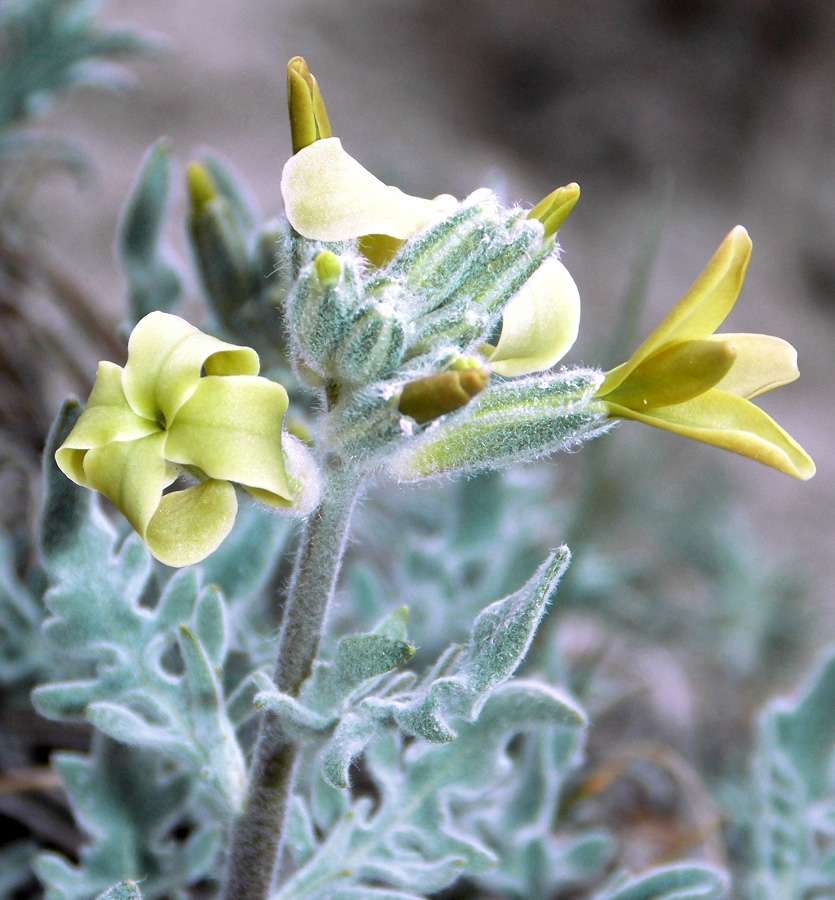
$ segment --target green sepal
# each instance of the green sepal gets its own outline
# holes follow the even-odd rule
[[[407,444],[387,464],[390,472],[401,481],[415,481],[440,475],[493,469],[531,460],[552,452],[571,448],[603,433],[611,427],[604,407],[592,397],[602,378],[602,372],[576,369],[504,381],[494,379],[484,391],[458,415]]]
[[[419,234],[405,244],[388,269],[386,277],[404,278],[404,287],[415,295],[418,304],[416,312],[424,316],[446,303],[468,278],[473,270],[483,262],[489,245],[488,234],[499,222],[495,197],[478,195],[470,198],[450,215]]]
[[[361,385],[389,376],[403,359],[406,340],[406,328],[396,308],[385,304],[372,304],[362,309],[352,323],[340,344],[335,359],[335,376],[340,381]]]

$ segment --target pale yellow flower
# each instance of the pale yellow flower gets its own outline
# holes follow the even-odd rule
[[[751,252],[751,242],[746,230],[739,225],[730,232],[695,283],[627,362],[610,371],[595,396],[605,404],[611,417],[632,419],[740,454],[805,481],[815,473],[814,463],[798,443],[750,400],[758,395],[793,381],[798,375],[795,349],[781,338],[756,334],[713,334],[732,309],[741,288]]]
[[[96,490],[111,500],[147,544],[154,557],[171,566],[181,566],[197,562],[215,550],[231,529],[238,509],[234,484],[239,484],[260,501],[279,508],[293,505],[281,444],[281,422],[289,401],[283,387],[258,375],[260,361],[254,350],[229,344],[204,334],[177,316],[154,311],[139,322],[130,336],[126,367],[102,361],[87,407],[56,454],[57,465],[77,484]],[[163,493],[184,472],[199,482],[181,490]]]

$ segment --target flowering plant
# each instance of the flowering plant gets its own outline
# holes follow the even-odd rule
[[[530,209],[504,207],[492,191],[422,199],[385,185],[346,152],[333,133],[318,85],[301,57],[287,66],[293,152],[281,174],[285,218],[257,224],[229,173],[211,157],[188,166],[189,238],[210,314],[203,332],[171,312],[179,291],[152,227],[167,206],[168,148],[152,147],[126,212],[119,245],[131,286],[131,331],[125,367],[102,361],[85,409],[68,400],[49,438],[41,551],[46,578],[47,638],[77,667],[43,678],[33,697],[39,712],[52,719],[85,718],[98,732],[89,756],[61,755],[55,763],[92,836],[76,864],[51,851],[34,863],[49,900],[179,898],[197,884],[229,900],[412,900],[451,888],[462,875],[490,894],[547,898],[585,890],[599,900],[719,898],[728,880],[715,858],[658,865],[627,875],[612,834],[576,811],[607,777],[577,776],[588,714],[535,634],[571,559],[567,547],[554,548],[521,587],[509,575],[539,547],[540,495],[504,509],[496,471],[580,446],[629,418],[735,452],[805,481],[816,471],[806,451],[749,400],[796,378],[796,353],[784,340],[760,335],[715,335],[741,289],[752,245],[743,228],[733,229],[690,290],[627,362],[610,371],[558,364],[570,354],[580,326],[580,296],[555,237],[580,197],[577,184],[559,188]],[[357,499],[373,485],[478,474],[451,487],[461,507],[442,506],[432,526],[447,538],[442,548],[389,527],[376,530],[405,595],[415,589],[414,618],[433,660],[406,671],[418,651],[407,607],[393,605],[369,572],[354,567],[346,589],[357,607],[380,613],[366,631],[333,639],[326,633]],[[792,765],[817,804],[824,794],[811,764],[778,724],[784,721],[806,735],[810,719],[769,717],[761,766]],[[91,491],[105,496],[136,533],[103,515]],[[447,584],[450,603],[419,597],[426,582]],[[799,706],[835,677],[831,662]],[[499,583],[514,588],[502,599],[480,597]],[[536,671],[515,675],[526,656]],[[293,567],[281,568],[295,540]],[[401,496],[389,488],[380,506]]]

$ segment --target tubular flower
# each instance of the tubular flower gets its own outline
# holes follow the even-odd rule
[[[417,198],[383,183],[344,150],[340,140],[321,128],[318,121],[326,117],[320,92],[304,61],[297,57],[288,63],[289,103],[294,152],[283,168],[281,187],[286,215],[293,228],[306,239],[330,242],[356,240],[362,252],[373,264],[384,265],[390,261],[405,241],[460,208],[456,199],[446,193],[431,199]],[[482,348],[494,372],[506,377],[548,369],[566,354],[575,341],[579,329],[580,300],[576,285],[556,255],[549,257],[511,299],[505,309],[500,339],[496,347],[486,345]],[[578,201],[579,186],[572,184],[556,190],[530,211],[528,218],[538,220],[543,226],[543,247],[550,240]],[[316,104],[309,100],[309,84]]]
[[[742,286],[751,251],[751,242],[746,230],[739,225],[731,231],[692,287],[627,362],[608,372],[595,397],[606,405],[610,417],[632,419],[743,455],[805,481],[815,473],[814,463],[797,442],[749,400],[760,394],[790,382],[798,376],[795,349],[781,338],[756,334],[713,334],[732,309]]]
[[[101,361],[87,407],[55,456],[58,466],[74,482],[104,494],[125,516],[157,559],[174,567],[198,562],[215,550],[231,530],[237,510],[234,481],[259,500],[276,507],[290,507],[293,503],[281,446],[281,422],[289,401],[282,386],[257,375],[260,363],[254,350],[229,344],[204,334],[179,317],[154,311],[141,320],[130,335],[126,367]],[[198,484],[163,494],[184,473],[198,480]]]

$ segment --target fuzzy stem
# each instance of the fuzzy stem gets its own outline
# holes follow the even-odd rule
[[[274,679],[278,691],[295,696],[309,674],[318,650],[323,625],[341,565],[352,511],[361,481],[355,474],[329,469],[322,500],[304,528],[285,607]],[[228,859],[223,900],[267,900],[280,854],[287,811],[292,793],[300,744],[284,732],[280,719],[268,710],[262,716],[250,772],[250,783],[244,811],[234,827]]]

